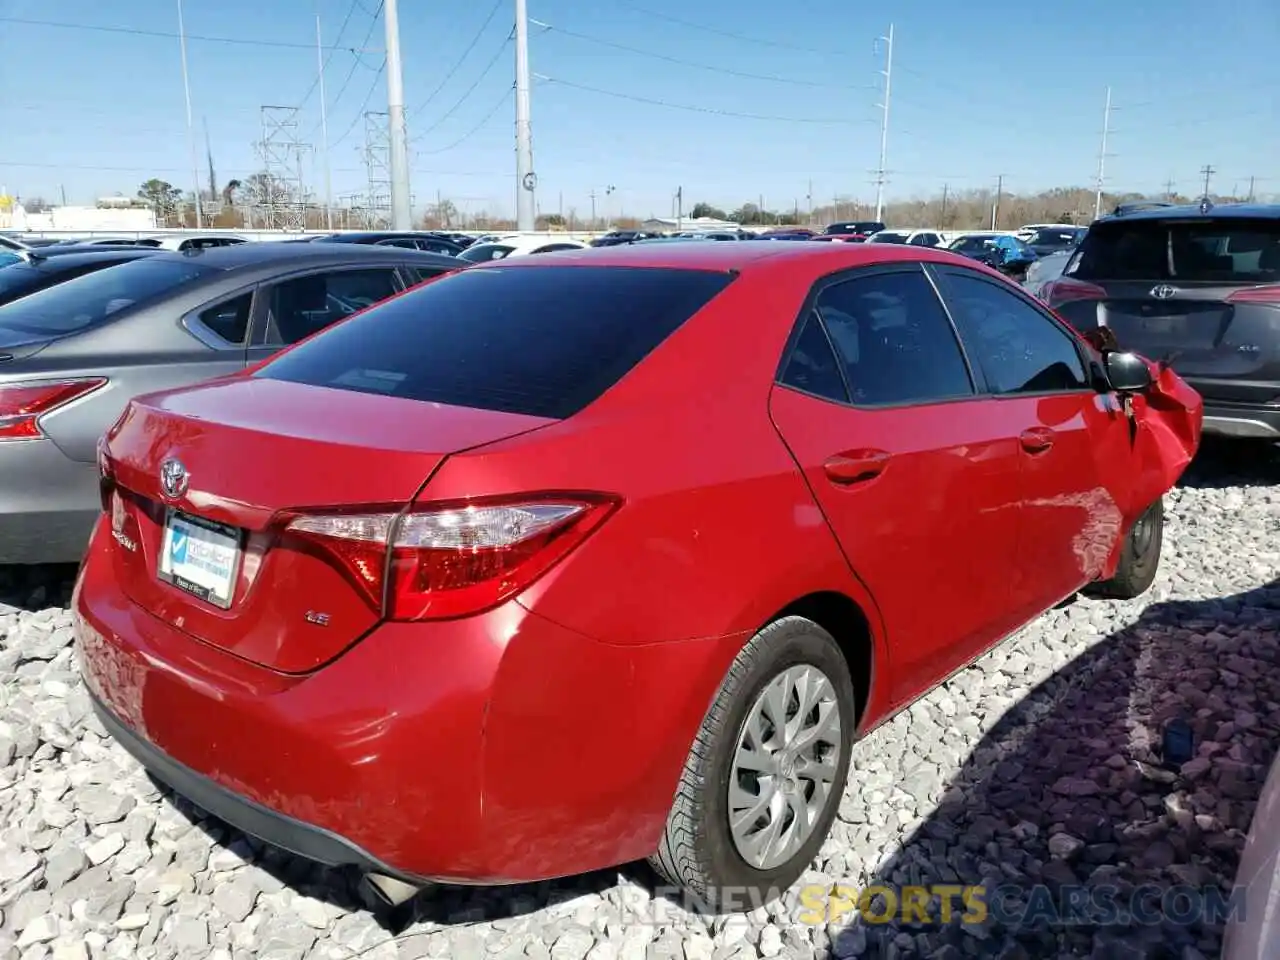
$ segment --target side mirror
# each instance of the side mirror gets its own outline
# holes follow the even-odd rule
[[[1107,377],[1112,389],[1120,393],[1139,393],[1149,388],[1153,380],[1150,369],[1146,362],[1136,354],[1128,352],[1113,352],[1106,355],[1105,362]]]

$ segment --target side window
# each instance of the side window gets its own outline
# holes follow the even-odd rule
[[[823,398],[847,404],[849,397],[833,349],[816,312],[811,310],[780,379],[783,385]]]
[[[396,238],[394,239],[381,241],[376,245],[389,246],[411,249],[421,249],[420,242],[412,238]]]
[[[578,249],[575,245],[571,244],[557,243],[552,243],[538,248],[532,251],[533,254],[547,253],[560,251]]]
[[[1016,294],[982,278],[957,270],[947,270],[946,275],[946,296],[957,325],[976,363],[980,364],[993,391],[1002,394],[1056,392],[1086,390],[1090,386],[1081,358],[1068,333]]]
[[[438,276],[446,271],[441,268],[437,268],[413,266],[406,266],[404,269],[409,277],[411,285],[416,285]]]
[[[222,302],[206,309],[197,315],[200,323],[222,339],[233,345],[242,345],[247,338],[252,301],[252,290],[227,301]]]
[[[394,270],[389,268],[337,271],[309,275],[281,282],[272,287],[268,296],[267,344],[292,344],[340,320],[397,292]]]
[[[923,272],[912,271],[866,276],[834,284],[821,292],[815,306],[844,365],[853,403],[862,405],[926,403],[971,396],[974,389],[962,351],[940,301]]]

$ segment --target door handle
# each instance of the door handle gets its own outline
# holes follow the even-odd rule
[[[890,458],[890,454],[882,450],[857,450],[831,456],[823,463],[823,468],[829,480],[836,484],[847,485],[873,479],[883,472]]]
[[[1023,448],[1028,452],[1033,454],[1045,452],[1053,446],[1054,439],[1052,430],[1037,427],[1026,430],[1019,436]]]

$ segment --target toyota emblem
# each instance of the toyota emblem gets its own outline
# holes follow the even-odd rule
[[[1178,293],[1178,288],[1165,284],[1161,284],[1154,287],[1150,290],[1150,296],[1157,299],[1164,300],[1170,299]]]
[[[179,460],[171,458],[163,462],[160,469],[160,479],[162,491],[167,498],[172,500],[180,498],[186,493],[189,485],[189,474],[186,468]]]

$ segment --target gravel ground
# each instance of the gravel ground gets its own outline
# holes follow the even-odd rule
[[[856,747],[852,779],[833,832],[804,882],[823,887],[955,883],[1017,885],[1025,902],[1037,883],[1056,897],[1075,883],[1125,892],[1150,883],[1158,890],[1230,883],[1261,782],[1280,736],[1280,468],[1238,459],[1197,468],[1169,498],[1164,563],[1153,591],[1136,602],[1077,601],[1047,614]],[[0,960],[205,957],[272,960],[415,957],[634,960],[833,956],[842,957],[1212,957],[1220,950],[1221,926],[1213,920],[1191,922],[1023,923],[993,912],[981,923],[915,923],[854,921],[855,913],[806,916],[814,902],[790,902],[726,917],[703,916],[669,900],[642,866],[551,883],[504,889],[440,890],[417,904],[412,924],[395,938],[361,905],[351,879],[250,842],[157,788],[92,719],[70,649],[69,571],[0,572]],[[1162,755],[1162,731],[1177,716],[1195,732],[1189,762],[1175,765]]]

